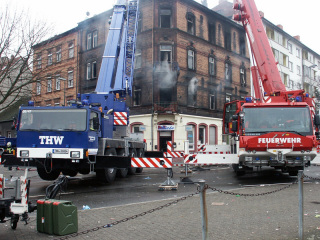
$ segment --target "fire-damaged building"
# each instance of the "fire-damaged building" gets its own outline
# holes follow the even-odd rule
[[[244,30],[242,26],[199,3],[192,0],[140,0],[137,41],[135,55],[135,65],[132,97],[127,98],[130,108],[130,123],[129,130],[133,133],[141,133],[146,141],[148,150],[165,150],[167,141],[175,142],[175,151],[183,150],[185,141],[188,140],[190,149],[195,149],[198,143],[215,144],[220,144],[226,140],[222,134],[222,123],[223,107],[226,102],[250,96],[250,59]],[[108,20],[113,11],[109,10],[79,23],[76,29],[77,35],[76,39],[70,43],[76,44],[77,67],[72,67],[74,85],[79,93],[89,93],[95,90],[108,30]],[[33,97],[37,105],[45,106],[46,102],[41,100],[57,99],[54,93],[54,78],[50,78],[51,82],[43,78],[43,84],[51,84],[51,92],[47,91],[48,87],[41,88]],[[49,44],[40,44],[34,48],[35,54],[45,65],[49,55],[39,54],[48,52]],[[55,66],[54,71],[60,75],[57,79],[68,79],[67,69],[64,76],[53,59]],[[50,43],[50,49],[58,49],[53,45],[61,46],[61,39],[55,38]],[[43,67],[44,76],[51,76],[50,69]],[[69,33],[74,34],[74,30]]]

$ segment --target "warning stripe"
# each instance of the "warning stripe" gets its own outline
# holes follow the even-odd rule
[[[114,112],[114,118],[117,119],[122,119],[127,120],[127,112]]]
[[[3,198],[3,192],[4,182],[3,184],[4,181],[3,174],[0,174],[0,198]]]
[[[128,121],[126,120],[119,120],[121,119],[118,120],[114,119],[114,125],[127,125]]]
[[[134,167],[154,168],[172,168],[173,164],[172,165],[172,160],[168,158],[131,158],[131,166]]]

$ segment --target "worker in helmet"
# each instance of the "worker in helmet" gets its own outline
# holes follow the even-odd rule
[[[12,154],[13,152],[12,146],[11,142],[8,142],[7,145],[6,151],[8,154]]]

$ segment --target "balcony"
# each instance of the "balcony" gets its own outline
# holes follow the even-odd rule
[[[175,113],[177,112],[178,106],[177,102],[168,102],[170,101],[166,102],[164,101],[162,102],[158,102],[154,103],[154,111],[158,112],[159,113],[169,113],[167,114]]]

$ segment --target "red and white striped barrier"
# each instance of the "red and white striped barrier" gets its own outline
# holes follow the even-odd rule
[[[4,178],[3,174],[0,174],[0,198],[3,198],[4,190]]]
[[[167,152],[165,153],[164,154],[165,157],[172,157],[176,158],[178,157],[182,157],[184,156],[184,152],[180,151],[175,152],[171,149],[173,149],[172,143],[171,141],[167,141]]]
[[[26,176],[22,176],[20,177],[21,193],[21,203],[23,203],[28,204],[27,193],[27,180]]]
[[[131,158],[131,167],[139,167],[150,168],[172,168],[173,164],[172,163],[172,159],[168,158]]]
[[[127,125],[128,123],[128,121],[127,112],[114,112],[114,125]]]

